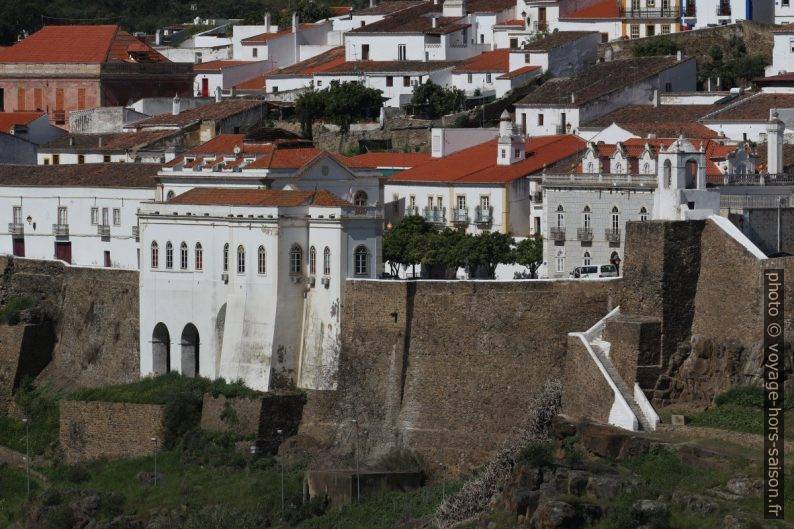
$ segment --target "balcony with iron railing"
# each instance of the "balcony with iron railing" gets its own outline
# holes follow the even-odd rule
[[[794,175],[785,173],[775,174],[753,173],[747,174],[725,174],[723,181],[724,185],[729,186],[765,186],[788,185],[794,185]]]
[[[57,237],[69,237],[69,224],[63,224],[59,223],[57,224],[53,224],[53,235]]]
[[[593,232],[591,228],[577,228],[577,239],[581,241],[593,241]]]
[[[544,32],[544,33],[548,31],[548,22],[546,21],[533,21],[531,27],[534,32]]]
[[[550,239],[557,241],[566,241],[566,231],[565,227],[550,227]]]
[[[488,224],[492,223],[492,218],[493,208],[490,206],[477,206],[475,209],[475,224]]]
[[[731,18],[731,4],[722,2],[716,6],[716,16],[719,18]]]
[[[652,174],[636,175],[638,174],[611,174],[589,173],[570,173],[568,174],[546,174],[542,176],[542,183],[544,187],[581,188],[628,188],[632,189],[639,188],[655,189],[657,185],[656,175]]]
[[[420,212],[420,208],[416,206],[407,206],[405,209],[405,216],[419,216],[423,214]]]
[[[17,223],[11,222],[13,223],[9,223],[9,233],[13,236],[24,236],[24,223]]]
[[[431,223],[438,224],[446,224],[446,207],[426,207],[424,210],[424,214],[425,220]]]
[[[605,231],[605,237],[608,242],[613,243],[619,243],[621,239],[621,233],[620,229],[608,228]]]
[[[672,7],[650,8],[638,8],[631,7],[627,8],[621,8],[620,13],[621,17],[631,20],[667,19],[674,19],[678,18],[678,10]]]
[[[110,225],[107,225],[101,224],[97,226],[97,232],[100,237],[105,238],[109,238],[110,236]]]
[[[456,224],[469,224],[468,207],[456,207],[452,209],[452,222]]]
[[[359,206],[344,208],[342,211],[342,217],[347,218],[381,218],[383,215],[383,208],[379,205],[374,206]]]

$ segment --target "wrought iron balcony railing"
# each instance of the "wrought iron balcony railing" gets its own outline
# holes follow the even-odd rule
[[[577,228],[577,236],[578,240],[583,241],[593,241],[593,232],[591,228]]]
[[[53,224],[53,234],[57,237],[69,237],[69,224],[58,224]]]
[[[621,236],[620,229],[607,228],[605,231],[605,237],[608,242],[620,242]]]
[[[492,212],[493,208],[490,206],[485,207],[481,206],[477,206],[475,210],[475,223],[480,224],[488,224],[492,223]]]
[[[9,223],[9,233],[12,235],[16,236],[20,236],[24,235],[24,224],[22,223],[15,223],[11,222],[13,223]]]
[[[550,238],[555,241],[566,241],[566,229],[563,227],[550,227]]]

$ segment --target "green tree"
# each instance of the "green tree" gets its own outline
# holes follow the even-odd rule
[[[321,92],[313,89],[309,89],[301,94],[297,99],[295,105],[295,113],[300,122],[303,136],[310,139],[312,138],[312,125],[315,120],[325,115],[326,101],[325,95]]]
[[[535,235],[518,242],[514,250],[514,259],[515,263],[526,267],[530,274],[530,278],[534,279],[537,278],[537,271],[543,261],[543,240],[540,234]]]
[[[639,43],[633,47],[632,52],[635,57],[660,56],[674,55],[679,51],[684,51],[684,46],[670,37],[660,36]]]
[[[466,265],[468,258],[468,249],[471,236],[460,230],[446,228],[441,231],[432,232],[424,236],[421,249],[421,263],[428,268],[429,277],[439,279],[452,279],[458,268]]]
[[[469,265],[473,267],[484,267],[489,278],[494,279],[496,269],[499,264],[509,264],[514,263],[514,254],[512,248],[515,242],[512,236],[498,232],[489,232],[480,234],[471,238],[468,247]]]
[[[299,96],[296,101],[295,112],[300,121],[303,135],[310,138],[312,124],[316,119],[324,118],[340,127],[342,133],[347,133],[352,122],[357,118],[370,116],[378,111],[382,105],[382,94],[380,90],[368,88],[358,83],[351,82],[343,83],[333,80],[328,88],[321,90],[310,89]]]
[[[412,94],[411,104],[414,108],[414,112],[419,109],[425,114],[432,118],[437,118],[462,108],[465,101],[465,93],[461,90],[457,88],[445,88],[432,82],[429,78],[424,84],[419,84],[414,87]]]
[[[406,266],[420,263],[422,259],[422,253],[425,247],[424,240],[433,229],[431,225],[426,222],[424,218],[418,215],[404,217],[390,230],[384,234],[382,246],[383,260],[389,262],[392,274],[396,276],[400,265]]]

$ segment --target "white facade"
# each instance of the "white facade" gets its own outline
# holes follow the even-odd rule
[[[217,67],[210,69],[203,67],[195,69],[194,92],[197,96],[208,96],[215,94],[217,90],[229,91],[233,87],[241,83],[262,75],[272,70],[274,66],[270,60],[237,63],[218,63]]]
[[[451,82],[453,67],[449,66],[433,70],[401,71],[397,68],[392,71],[368,71],[346,73],[329,71],[314,74],[313,80],[315,89],[323,89],[329,86],[333,80],[342,83],[355,81],[363,84],[367,87],[382,90],[384,98],[388,98],[383,105],[389,107],[398,107],[406,105],[410,101],[415,85],[425,83],[429,78],[433,83],[443,86],[448,86]],[[274,88],[268,84],[268,92]]]
[[[138,269],[137,216],[137,210],[141,203],[153,199],[155,194],[154,184],[150,189],[110,187],[72,187],[65,185],[61,187],[45,186],[0,186],[0,253],[44,260],[61,259],[76,265],[120,268],[134,270]]]
[[[774,0],[774,13],[775,19],[773,23],[785,25],[794,22],[794,7],[790,0]]]
[[[779,9],[778,4],[782,0],[776,0],[767,2],[740,0],[697,0],[694,11],[691,15],[686,13],[682,18],[682,25],[689,29],[697,29],[736,23],[742,20],[752,20],[766,24],[781,23],[776,20]]]
[[[334,389],[339,346],[340,311],[346,277],[375,278],[380,269],[382,217],[378,213],[357,215],[354,208],[308,206],[280,207],[205,205],[151,203],[141,209],[141,246],[146,249],[140,277],[141,374],[159,374],[171,370],[190,376],[197,374],[212,378],[240,379],[251,388],[266,390],[291,383],[306,389]]]
[[[773,41],[772,64],[766,68],[766,76],[772,76],[790,72],[794,72],[794,29],[790,30],[784,28],[773,33]],[[794,19],[794,10],[792,10],[792,19]]]
[[[618,19],[603,20],[595,19],[590,20],[586,19],[563,19],[558,20],[557,27],[560,31],[595,31],[602,35],[602,40],[616,40],[622,38],[623,25],[622,21]],[[661,33],[661,27],[658,32]]]

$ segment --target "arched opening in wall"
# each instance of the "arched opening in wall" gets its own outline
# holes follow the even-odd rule
[[[669,189],[671,186],[671,164],[670,160],[665,160],[663,166],[663,182],[664,188]]]
[[[161,322],[154,327],[152,338],[152,372],[156,375],[161,375],[170,372],[170,334],[165,324]]]
[[[359,190],[361,191],[357,191],[354,197],[354,205],[357,207],[365,207],[367,204],[368,196],[366,192]]]
[[[181,339],[181,372],[184,376],[193,377],[200,375],[199,362],[199,334],[197,328],[192,323],[188,323],[183,329]]]
[[[175,194],[173,190],[169,190],[167,193],[166,198],[167,201],[169,201],[175,197]]]
[[[222,349],[227,304],[225,302],[219,310],[215,322],[215,342],[216,346],[215,357],[215,369],[216,377],[220,372],[220,364]]]
[[[697,180],[698,164],[696,160],[688,160],[685,165],[685,189],[693,189],[697,188]]]

